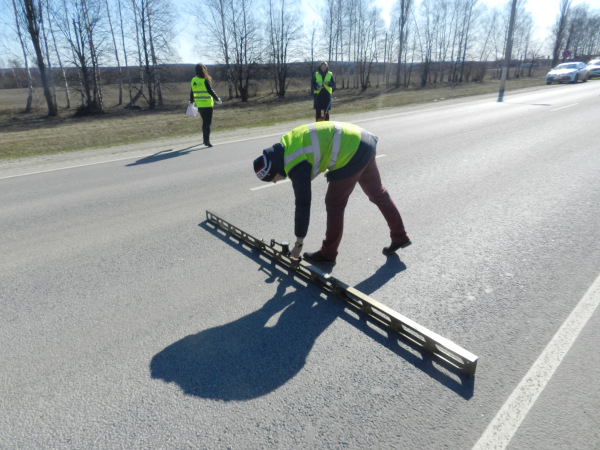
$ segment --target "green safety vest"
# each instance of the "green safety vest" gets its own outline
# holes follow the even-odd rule
[[[360,144],[361,134],[360,128],[354,124],[338,122],[318,122],[300,126],[285,134],[281,139],[281,143],[284,147],[284,168],[286,175],[298,164],[307,160],[312,166],[311,178],[314,179],[318,174],[338,169],[345,166],[355,154]]]
[[[325,76],[325,80],[324,81],[321,74],[318,70],[315,75],[316,83],[321,85],[323,87],[331,94],[332,90],[331,86],[327,86],[322,84],[325,82],[329,83],[331,81],[332,75],[333,77],[332,72],[328,71]],[[314,91],[314,94],[318,94],[320,92],[321,88],[319,88]]]
[[[214,107],[214,101],[211,95],[207,91],[204,78],[194,77],[191,82],[191,87],[195,103],[198,108]]]

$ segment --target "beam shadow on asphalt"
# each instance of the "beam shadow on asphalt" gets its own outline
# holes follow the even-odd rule
[[[211,222],[205,221],[198,226],[241,252],[259,266],[258,270],[268,274],[267,283],[277,283],[277,293],[258,310],[233,322],[188,336],[167,347],[153,357],[150,368],[152,378],[175,383],[188,395],[226,401],[245,401],[268,394],[288,382],[305,366],[306,360],[316,340],[336,319],[340,318],[421,371],[467,400],[471,399],[474,389],[474,377],[469,377],[431,357],[429,353],[413,346],[366,316],[358,313],[345,305],[341,300],[299,277],[292,271],[276,263],[245,243],[215,227]],[[354,287],[368,295],[376,291],[406,267],[397,255],[391,257],[371,276]]]

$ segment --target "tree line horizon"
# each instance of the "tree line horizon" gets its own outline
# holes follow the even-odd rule
[[[249,101],[252,82],[269,78],[277,96],[283,99],[293,76],[313,74],[320,61],[327,60],[336,70],[340,88],[368,89],[375,69],[387,88],[408,88],[412,83],[422,87],[442,83],[463,83],[482,80],[489,66],[503,60],[503,52],[507,46],[511,0],[500,8],[488,8],[478,0],[424,0],[417,6],[414,0],[396,0],[387,27],[374,0],[324,0],[319,21],[304,24],[298,2],[287,0],[201,0],[192,15],[198,30],[198,61],[217,61],[208,65],[214,78],[227,83],[228,97]],[[25,109],[30,112],[34,84],[42,87],[50,116],[58,115],[57,84],[65,97],[67,109],[71,108],[71,96],[77,94],[80,114],[96,114],[105,112],[102,90],[105,84],[119,84],[119,105],[133,109],[141,101],[151,110],[163,105],[162,84],[193,75],[193,65],[179,64],[177,53],[173,46],[177,16],[169,0],[2,0],[7,8],[5,35],[20,44],[21,54],[9,58],[9,69],[1,71],[4,78],[13,75],[16,84],[25,84],[29,93]],[[563,51],[569,49],[572,59],[587,58],[600,54],[600,11],[590,9],[587,3],[571,6],[572,0],[560,0],[555,23],[544,42],[534,38],[534,18],[525,9],[526,0],[516,0],[516,15],[512,38],[512,76],[531,76],[531,67],[541,61],[551,61],[552,67],[562,60]]]

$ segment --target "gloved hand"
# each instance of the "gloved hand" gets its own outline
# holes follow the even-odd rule
[[[300,258],[300,254],[302,250],[303,243],[303,239],[297,239],[293,248],[291,252],[291,258],[298,259]]]
[[[219,98],[218,97],[217,103],[220,104],[222,103],[222,100]]]

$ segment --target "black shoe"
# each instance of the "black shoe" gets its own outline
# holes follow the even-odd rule
[[[312,264],[318,264],[334,266],[336,263],[335,259],[330,259],[323,256],[320,251],[310,253],[306,251],[303,255],[304,260]]]
[[[384,247],[383,252],[384,254],[388,254],[389,255],[394,254],[397,250],[401,248],[405,248],[412,244],[411,240],[407,237],[406,240],[400,242],[396,242],[396,243],[392,242],[390,246],[386,247]]]
[[[214,147],[213,146],[210,142],[211,141],[206,141],[205,140],[204,145],[210,148],[210,147]]]

